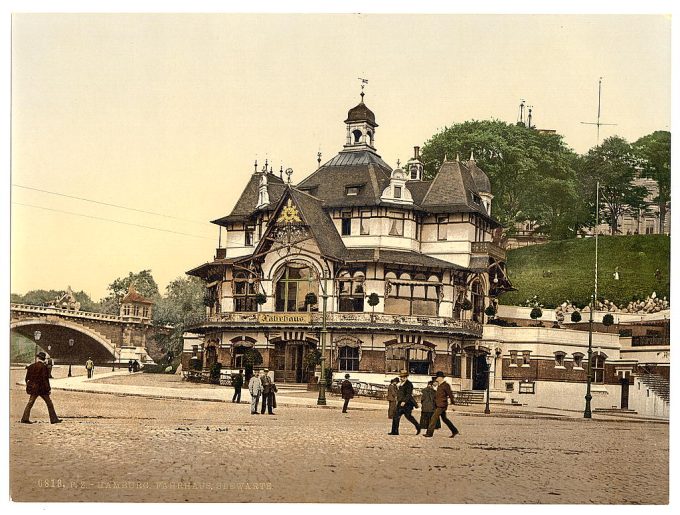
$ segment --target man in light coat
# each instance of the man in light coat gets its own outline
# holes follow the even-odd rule
[[[251,398],[251,414],[258,414],[258,405],[260,396],[262,393],[262,383],[258,375],[256,374],[251,377],[251,378],[248,386]]]

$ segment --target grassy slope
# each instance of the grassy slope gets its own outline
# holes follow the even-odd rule
[[[505,293],[499,300],[501,304],[521,304],[534,295],[538,295],[539,301],[547,307],[553,307],[568,299],[582,305],[586,304],[593,290],[594,280],[595,242],[594,238],[560,241],[508,251],[507,262],[510,280],[518,291]],[[659,297],[670,296],[670,237],[657,235],[633,235],[629,236],[600,236],[598,247],[598,297],[608,299],[620,306],[636,297],[643,298],[655,291]],[[614,270],[618,265],[620,280],[613,280]],[[657,280],[654,273],[657,268],[661,271],[661,279]],[[543,277],[544,271],[552,271],[552,277]]]

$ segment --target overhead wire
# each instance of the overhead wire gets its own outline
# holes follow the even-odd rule
[[[116,204],[99,201],[87,198],[51,191],[33,187],[16,184],[13,183],[12,186],[15,187],[63,197],[92,203],[142,213],[179,220],[195,223],[199,223],[203,224],[206,222],[184,218],[152,211],[144,210]]]
[[[17,202],[12,202],[12,204],[17,205],[67,214],[86,218],[115,223],[142,228],[192,237],[213,240],[215,238],[176,231],[166,229],[128,222],[90,215],[89,215],[51,208]]]

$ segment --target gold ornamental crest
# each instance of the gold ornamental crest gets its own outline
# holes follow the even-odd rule
[[[294,223],[301,223],[301,219],[298,212],[297,208],[293,205],[290,199],[289,199],[286,206],[282,208],[280,215],[277,221],[279,223],[291,224]]]

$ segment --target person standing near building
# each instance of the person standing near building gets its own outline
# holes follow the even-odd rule
[[[399,377],[391,379],[387,392],[388,410],[388,418],[393,419],[396,413],[397,401],[397,393],[398,389]]]
[[[232,383],[234,388],[234,394],[232,398],[232,403],[240,403],[241,397],[241,391],[244,381],[243,370],[239,370],[238,374],[234,378]]]
[[[341,385],[341,395],[344,400],[343,408],[341,413],[347,413],[347,410],[349,402],[354,396],[354,390],[352,384],[349,380],[350,376],[349,374],[345,374],[345,378]]]
[[[48,371],[48,375],[51,380],[53,378],[52,373],[52,371],[54,363],[52,358],[50,357],[52,356],[48,356],[47,359],[46,364]]]
[[[131,360],[129,360],[128,365],[128,369],[129,373],[132,373],[133,371],[133,361]]]
[[[50,398],[51,389],[48,370],[45,361],[47,355],[43,352],[39,352],[36,357],[38,358],[36,362],[28,366],[25,379],[26,385],[26,391],[29,396],[29,400],[26,406],[20,423],[31,424],[30,417],[31,410],[37,398],[40,397],[46,402],[51,424],[63,422],[58,418],[53,404]]]
[[[435,397],[436,393],[433,385],[434,381],[432,379],[422,391],[421,396],[421,412],[420,425],[421,429],[427,430],[431,419],[436,408],[435,403]],[[439,423],[437,427],[441,427]]]
[[[94,363],[91,358],[92,357],[89,357],[85,365],[87,372],[87,377],[92,379],[94,367]]]
[[[450,385],[445,380],[444,373],[439,370],[436,374],[437,387],[435,397],[435,402],[436,408],[429,424],[425,437],[432,437],[438,420],[441,419],[445,423],[452,433],[450,437],[452,438],[461,433],[458,430],[451,421],[447,418],[446,414],[449,398],[452,404],[454,403],[454,397]]]
[[[268,414],[272,415],[272,402],[271,398],[272,390],[272,382],[268,375],[268,371],[269,370],[265,369],[261,378],[262,388],[262,395],[261,414],[264,414],[266,409],[268,412]]]
[[[416,434],[420,434],[421,429],[417,421],[412,415],[412,410],[418,407],[418,405],[413,397],[413,384],[408,380],[409,372],[403,369],[399,374],[400,382],[397,393],[397,406],[395,415],[392,421],[392,429],[389,435],[399,435],[399,427],[401,416],[405,416],[416,428]]]
[[[262,383],[258,375],[254,374],[251,378],[249,382],[249,391],[251,398],[251,414],[258,414],[258,405],[260,396],[262,392]]]

